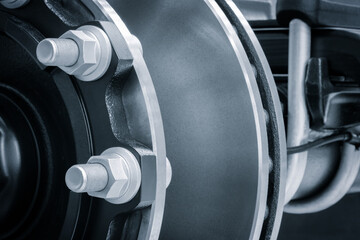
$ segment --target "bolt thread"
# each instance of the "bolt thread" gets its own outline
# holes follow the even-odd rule
[[[66,66],[66,67],[74,65],[77,61],[79,57],[79,50],[78,46],[74,40],[68,39],[60,39],[48,38],[43,40],[38,44],[36,52],[38,60],[43,64],[47,66]]]
[[[95,192],[103,190],[106,186],[108,182],[108,174],[106,169],[102,164],[79,164],[75,165],[68,169],[65,178],[66,184],[68,188],[74,192]]]

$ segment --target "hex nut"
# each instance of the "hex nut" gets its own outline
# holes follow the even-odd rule
[[[79,57],[77,61],[74,65],[68,67],[64,66],[60,66],[61,69],[71,75],[86,75],[93,71],[96,67],[97,63],[100,53],[100,47],[94,35],[89,32],[82,31],[78,30],[69,30],[59,37],[61,38],[74,40],[78,46],[80,52]]]
[[[114,198],[121,197],[127,189],[128,185],[128,179],[129,172],[128,167],[124,161],[124,159],[121,159],[117,156],[94,156],[96,157],[91,157],[88,163],[97,163],[103,165],[107,169],[108,175],[108,181],[107,185],[103,191],[95,192],[89,192],[89,196],[90,195],[107,199],[110,198]]]
[[[79,79],[85,81],[91,81],[96,80],[100,78],[104,75],[108,68],[110,64],[112,56],[112,49],[110,41],[108,37],[105,32],[101,29],[97,27],[89,25],[86,25],[81,27],[76,30],[70,30],[61,35],[59,39],[70,39],[76,42],[78,46],[79,50],[79,57],[77,61],[74,65],[70,66],[59,66],[61,69],[70,75],[73,75]]]
[[[112,203],[119,204],[129,202],[137,193],[140,187],[141,179],[141,174],[140,167],[135,156],[131,152],[126,149],[117,147],[119,148],[111,148],[107,150],[99,156],[94,156],[89,159],[88,164],[97,163],[103,165],[107,169],[108,175],[108,181],[107,185],[103,190],[96,192],[87,192],[91,196],[102,198]]]

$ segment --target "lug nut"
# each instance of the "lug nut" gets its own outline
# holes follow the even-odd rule
[[[128,150],[124,148],[116,147],[105,151],[99,156],[94,156],[90,158],[87,164],[80,164],[72,166],[66,173],[65,182],[69,189],[75,192],[86,192],[91,196],[102,198],[114,204],[120,204],[128,202],[136,195],[140,187],[141,181],[141,173],[139,164],[135,156]]]
[[[0,3],[5,7],[11,9],[15,9],[23,6],[29,2],[29,0],[0,0]]]
[[[79,79],[85,81],[93,81],[102,77],[106,72],[110,64],[112,53],[112,49],[110,41],[108,37],[104,31],[97,27],[88,25],[80,27],[76,30],[70,30],[66,32],[57,39],[51,38],[45,39],[38,44],[36,52],[38,60],[43,64],[47,66],[57,66],[69,75],[73,75]]]
[[[128,202],[136,195],[140,187],[141,181],[141,173],[139,164],[135,156],[128,150],[124,148],[116,147],[105,151],[99,156],[92,156],[86,164],[78,164],[69,168],[66,174],[65,179],[66,184],[69,189],[74,192],[81,193],[87,192],[91,196],[102,198],[114,204],[120,204]],[[172,178],[172,170],[170,162],[167,158],[166,161],[166,187],[168,187]]]

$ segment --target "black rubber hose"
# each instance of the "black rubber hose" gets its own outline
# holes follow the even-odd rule
[[[299,146],[291,147],[287,148],[287,155],[294,154],[301,152],[306,151],[313,148],[317,148],[331,143],[338,142],[344,142],[349,141],[351,140],[353,136],[351,133],[347,132],[343,133],[334,134],[323,138],[318,139],[313,141]]]

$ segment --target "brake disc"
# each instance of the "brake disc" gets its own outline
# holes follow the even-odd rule
[[[73,1],[32,1],[22,9],[1,11],[0,23],[2,60],[1,73],[1,97],[7,100],[6,108],[12,107],[18,113],[10,118],[3,105],[0,117],[1,128],[9,137],[14,135],[21,154],[16,161],[25,162],[25,156],[34,155],[33,174],[40,173],[31,180],[29,192],[20,191],[2,202],[12,205],[14,222],[1,230],[1,238],[11,239],[24,237],[52,239],[58,237],[62,239],[78,238],[93,239],[155,239],[160,235],[160,239],[276,239],[281,217],[284,193],[285,138],[279,101],[269,67],[255,35],[232,1],[151,1],[142,0],[122,1]],[[93,155],[99,155],[107,148],[123,146],[137,156],[142,172],[142,184],[138,194],[128,203],[119,205],[67,191],[63,179],[66,169],[75,163],[84,163]],[[86,24],[98,27],[108,35],[113,49],[109,70],[97,81],[84,82],[67,75],[58,68],[44,67],[35,56],[36,45],[45,37],[58,37],[66,31]],[[166,154],[172,164],[173,178],[165,196],[165,140]],[[21,177],[21,168],[15,166],[14,171]],[[18,186],[25,183],[21,179],[11,184]],[[6,220],[10,214],[1,214],[1,222]],[[15,129],[20,124],[25,130],[20,133]],[[23,203],[24,209],[16,208]]]
[[[227,0],[218,0],[217,2],[237,32],[239,38],[246,52],[248,58],[256,73],[256,79],[261,95],[262,104],[268,116],[267,125],[269,152],[269,156],[272,162],[271,169],[269,176],[269,185],[268,200],[269,216],[265,221],[262,230],[261,238],[266,238],[275,239],[278,233],[281,221],[283,208],[285,202],[284,197],[285,187],[287,183],[286,172],[287,166],[286,146],[285,133],[283,121],[282,109],[273,76],[269,64],[257,38],[252,29],[239,9],[233,1]]]
[[[172,182],[167,192],[166,206],[161,238],[182,239],[192,238],[199,239],[257,239],[263,230],[263,237],[272,235],[272,227],[276,224],[274,237],[280,225],[284,191],[285,140],[280,107],[275,86],[266,60],[254,35],[241,14],[231,15],[228,9],[229,20],[215,1],[208,1],[208,8],[203,1],[182,1],[155,1],[150,5],[145,1],[111,1],[129,27],[143,44],[144,56],[154,80],[163,117],[167,147],[167,156],[171,159],[174,172]],[[268,168],[270,156],[274,170],[270,175],[271,188],[267,196],[269,172]],[[263,222],[267,204],[270,215],[263,229]],[[237,25],[241,43],[231,24]],[[267,128],[264,119],[264,108],[269,120]],[[137,20],[139,15],[143,21]],[[227,7],[223,2],[222,7]]]

